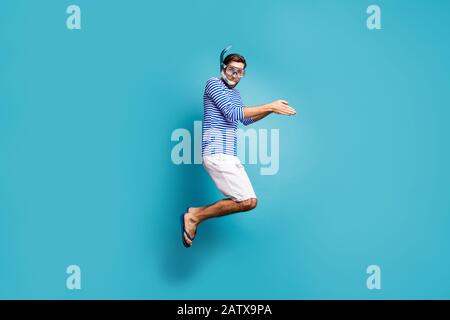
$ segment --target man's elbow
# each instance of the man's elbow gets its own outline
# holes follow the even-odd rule
[[[251,124],[252,124],[258,120],[254,118],[244,118],[246,119],[242,120],[242,123],[246,126],[250,125]]]

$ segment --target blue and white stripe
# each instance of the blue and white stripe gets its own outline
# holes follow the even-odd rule
[[[237,137],[236,133],[238,120],[245,125],[247,125],[254,122],[252,118],[245,118],[242,100],[239,91],[235,88],[229,89],[221,79],[217,78],[209,78],[206,84],[203,100],[204,102],[204,119],[202,129],[202,156],[222,153],[237,156]]]

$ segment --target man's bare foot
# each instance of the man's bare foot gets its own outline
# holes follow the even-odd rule
[[[198,212],[199,211],[204,210],[202,209],[206,208],[206,206],[202,207],[189,207],[188,210],[189,213],[194,213],[194,214]]]
[[[199,209],[197,208],[189,208],[188,212],[184,214],[184,223],[186,232],[188,233],[192,240],[195,237],[198,224],[198,222],[194,215],[194,210],[192,209]],[[192,242],[187,236],[185,232],[183,235],[186,242],[189,246],[192,246]]]

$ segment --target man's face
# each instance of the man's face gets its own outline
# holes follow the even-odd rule
[[[239,83],[240,79],[239,74],[243,74],[244,70],[244,64],[241,62],[230,61],[227,65],[224,73],[228,80],[232,81],[236,83],[236,85]]]

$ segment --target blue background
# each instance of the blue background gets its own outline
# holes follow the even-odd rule
[[[449,87],[449,25],[450,1],[330,1],[241,1],[232,4],[222,1],[40,1],[2,0],[0,10],[0,298],[57,299],[371,299],[450,298],[450,252]],[[206,79],[218,75],[218,53],[229,44],[248,59],[248,76],[238,85],[246,105],[256,105],[286,98],[298,111],[297,117],[270,116],[252,127],[280,130],[280,170],[276,176],[260,176],[260,165],[245,165],[260,200],[254,211],[208,221],[201,225],[193,248],[188,250],[181,246],[178,217],[185,207],[211,203],[222,198],[201,165],[173,165],[171,133],[178,128],[193,130],[193,121],[202,119],[202,95]],[[366,28],[367,6],[377,3],[382,9],[382,30],[372,32]],[[72,264],[81,266],[82,290],[67,290],[65,268]],[[366,289],[366,267],[373,264],[381,266],[381,290]],[[67,8],[71,3],[81,6],[81,30],[66,29]]]

